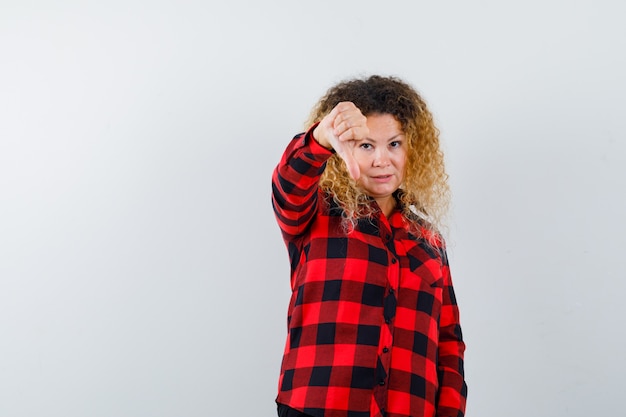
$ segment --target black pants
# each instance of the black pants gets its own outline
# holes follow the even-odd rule
[[[277,406],[278,416],[281,417],[312,417],[312,416],[300,412],[294,409],[289,407],[282,404],[278,404]]]

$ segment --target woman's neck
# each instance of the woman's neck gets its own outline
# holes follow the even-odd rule
[[[375,198],[375,200],[383,213],[386,217],[389,217],[391,213],[392,213],[396,206],[396,199],[391,195],[381,198]]]

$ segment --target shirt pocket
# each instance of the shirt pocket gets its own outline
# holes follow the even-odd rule
[[[443,265],[441,255],[437,250],[430,247],[427,243],[420,240],[416,241],[410,240],[406,240],[402,242],[406,253],[406,259],[404,263],[404,267],[410,269],[408,275],[416,276],[420,282],[419,288],[424,290],[440,288],[444,287],[443,274]]]

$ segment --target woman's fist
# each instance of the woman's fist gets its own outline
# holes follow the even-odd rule
[[[367,125],[367,119],[355,105],[351,102],[341,102],[335,106],[331,112],[323,118],[313,132],[313,136],[318,143],[328,149],[333,149],[345,161],[350,176],[356,181],[360,175],[359,165],[353,156],[353,150],[356,142],[364,139],[368,136],[369,132]]]

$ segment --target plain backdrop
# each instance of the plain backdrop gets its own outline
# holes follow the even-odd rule
[[[289,291],[288,260],[270,205],[270,175],[290,137],[301,131],[309,110],[326,89],[340,80],[374,73],[399,76],[415,86],[427,100],[439,125],[454,197],[447,242],[467,346],[468,417],[538,417],[620,415],[624,411],[626,320],[626,228],[623,214],[626,208],[626,56],[625,3],[619,0],[444,1],[100,1],[0,0],[0,417],[83,417],[274,416],[278,373],[285,337]]]

